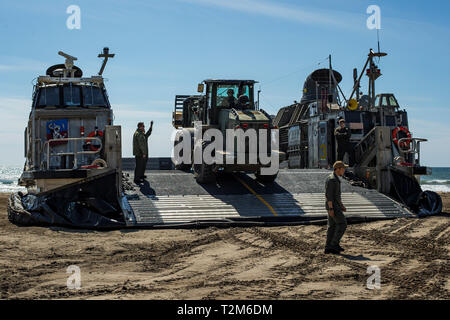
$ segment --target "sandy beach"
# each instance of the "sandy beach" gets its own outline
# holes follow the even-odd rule
[[[0,299],[7,299],[450,299],[450,194],[442,194],[445,212],[441,215],[419,219],[401,219],[353,225],[349,226],[342,243],[346,250],[343,255],[323,255],[323,248],[326,226],[257,227],[251,228],[210,228],[186,230],[120,230],[109,232],[99,232],[43,227],[18,227],[7,220],[7,194],[0,194]],[[81,290],[67,289],[67,268],[71,265],[78,265],[81,271]],[[381,272],[381,289],[367,290],[367,266],[377,265]]]

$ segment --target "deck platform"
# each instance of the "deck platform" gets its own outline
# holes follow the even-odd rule
[[[325,208],[324,184],[326,178],[331,172],[327,170],[302,170],[282,169],[274,183],[269,185],[263,185],[256,181],[253,175],[239,174],[220,174],[215,184],[201,185],[195,181],[193,174],[175,170],[147,170],[147,182],[127,191],[123,205],[127,212],[127,226],[155,227],[206,225],[276,225],[326,223],[327,215]],[[399,203],[379,192],[354,186],[342,179],[342,199],[347,208],[346,216],[349,222],[358,222],[405,217],[416,217],[416,215]],[[133,172],[126,172],[132,181]]]

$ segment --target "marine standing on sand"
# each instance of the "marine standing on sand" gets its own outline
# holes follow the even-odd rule
[[[148,139],[152,132],[153,122],[152,120],[149,129],[146,133],[145,130],[145,126],[143,122],[138,122],[137,129],[134,134],[133,139],[133,155],[135,156],[136,162],[135,170],[134,175],[134,183],[142,183],[146,177],[145,174],[145,170],[148,158]]]
[[[350,141],[351,134],[349,128],[345,126],[345,120],[340,118],[339,123],[339,127],[336,128],[334,132],[335,137],[337,142],[337,154],[338,152],[337,159],[339,161],[343,161],[343,160],[345,153],[347,153],[349,157],[349,162],[350,166],[353,166],[354,162],[353,155],[353,149],[351,144]]]
[[[344,175],[345,170],[348,166],[341,161],[338,161],[333,164],[334,172],[328,176],[325,183],[326,209],[328,213],[328,226],[325,253],[329,253],[338,254],[344,250],[340,245],[340,241],[347,227],[347,222],[343,213],[346,209],[341,200],[341,182],[339,177]]]

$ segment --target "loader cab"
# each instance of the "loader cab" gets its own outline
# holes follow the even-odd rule
[[[255,110],[254,91],[254,84],[258,82],[251,80],[205,80],[206,88],[206,95],[205,104],[206,102],[205,115],[206,123],[213,125],[218,124],[218,117],[221,110],[225,109],[246,110]],[[229,92],[232,92],[232,97],[229,97]]]

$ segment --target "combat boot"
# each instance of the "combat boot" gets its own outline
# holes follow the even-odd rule
[[[325,254],[329,254],[330,253],[335,254],[339,254],[340,252],[339,250],[332,248],[326,248],[324,251]]]

